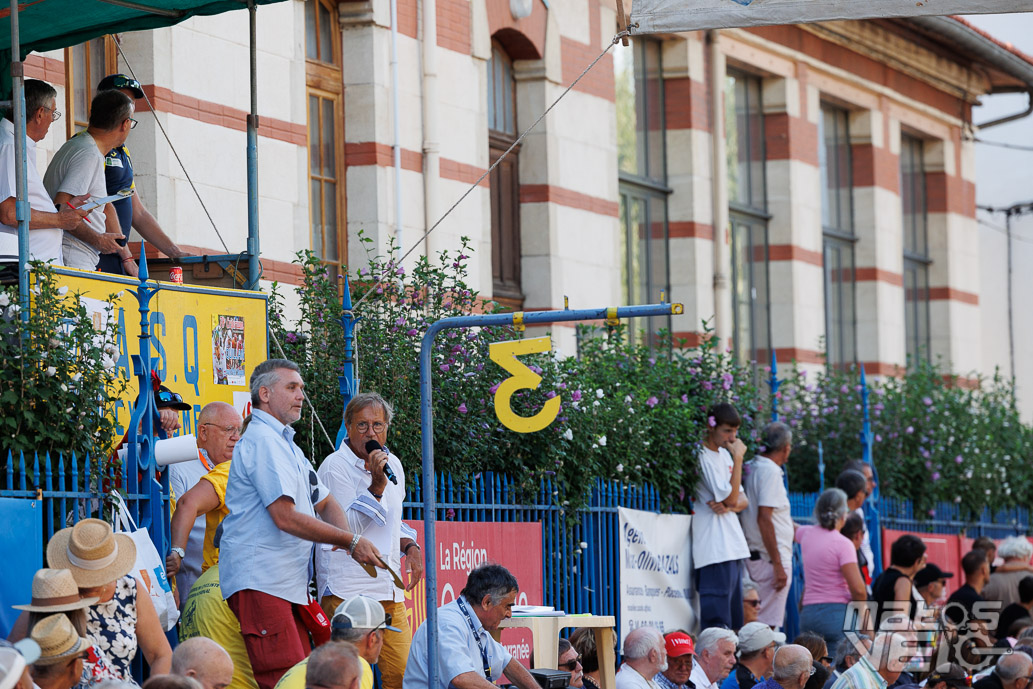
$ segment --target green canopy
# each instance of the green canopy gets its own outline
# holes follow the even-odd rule
[[[19,29],[22,57],[33,51],[39,52],[72,46],[102,35],[170,26],[194,16],[213,15],[231,10],[247,8],[245,0],[19,0]],[[0,50],[10,54],[11,45],[9,1],[0,0]],[[283,0],[255,0],[255,4],[269,4]]]

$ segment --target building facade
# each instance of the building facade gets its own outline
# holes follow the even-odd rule
[[[583,308],[658,301],[661,295],[685,304],[685,314],[636,326],[669,328],[690,345],[700,342],[705,324],[743,360],[797,362],[815,366],[864,364],[869,374],[893,375],[916,357],[942,360],[944,368],[967,379],[984,367],[983,306],[1000,295],[981,293],[979,234],[976,216],[972,106],[995,91],[1033,88],[1031,60],[957,19],[855,21],[640,37],[613,48],[582,74],[613,40],[618,20],[613,0],[398,0],[393,14],[390,0],[292,0],[258,9],[259,180],[262,261],[265,279],[296,284],[299,271],[289,263],[297,250],[311,248],[330,264],[355,270],[365,262],[367,247],[384,254],[393,244],[431,256],[471,239],[474,288],[516,309]],[[66,127],[54,127],[38,164],[84,121],[92,88],[106,72],[134,70],[148,93],[156,118],[143,117],[130,139],[140,195],[179,245],[204,253],[237,253],[246,240],[245,119],[249,98],[247,13],[233,12],[160,30],[127,34],[101,39],[64,51],[29,57],[28,74],[57,85],[66,104]],[[226,244],[225,251],[155,120],[161,121]],[[557,346],[567,354],[574,349],[573,329],[556,327]],[[527,136],[519,137],[577,79],[577,83]],[[472,191],[428,237],[428,229],[472,186]],[[511,146],[513,151],[489,173],[489,166]]]

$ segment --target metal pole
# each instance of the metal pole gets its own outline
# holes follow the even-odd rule
[[[347,276],[345,274],[342,302],[343,313],[340,321],[344,331],[345,354],[343,371],[343,375],[339,377],[340,393],[343,398],[343,405],[345,409],[351,399],[358,393],[360,381],[357,377],[357,358],[355,354],[355,340],[354,331],[357,324],[360,319],[355,317],[352,311],[352,303],[350,293],[350,286]],[[335,450],[340,448],[347,434],[347,430],[342,417],[335,443]]]
[[[248,0],[248,8],[250,24],[250,86],[251,110],[247,118],[247,185],[248,207],[248,237],[247,241],[248,267],[248,289],[257,290],[260,275],[259,256],[259,222],[257,140],[259,123],[257,111],[257,29],[256,8],[254,0]]]
[[[593,309],[545,311],[529,313],[518,312],[445,318],[430,325],[422,338],[420,352],[420,404],[422,452],[422,484],[423,496],[425,556],[427,647],[428,688],[435,689],[439,686],[439,669],[437,611],[437,572],[435,531],[436,507],[434,464],[431,361],[434,339],[437,333],[445,329],[511,325],[521,322],[524,326],[561,322],[625,318],[642,316],[677,315],[683,312],[682,304],[661,303],[649,305]]]
[[[771,420],[774,422],[779,420],[778,405],[778,399],[777,394],[781,383],[777,376],[777,370],[776,351],[772,347],[771,358],[771,374],[767,382],[770,388],[771,400]]]
[[[1010,375],[1013,387],[1016,379],[1015,367],[1013,293],[1013,251],[1012,218],[1014,212],[1014,207],[1006,210],[1007,264],[1007,299]],[[1031,106],[1033,106],[1033,94],[1030,94]]]
[[[870,569],[870,573],[873,578],[882,572],[881,536],[880,523],[878,509],[879,489],[872,454],[872,445],[873,433],[871,429],[869,410],[869,390],[866,379],[865,367],[861,365],[861,374],[863,425],[860,436],[863,461],[870,466],[876,481],[876,486],[872,495],[864,502],[864,509],[873,557]]]
[[[29,287],[28,264],[30,257],[29,222],[31,211],[28,199],[27,176],[26,118],[24,92],[24,68],[20,53],[19,20],[19,9],[17,0],[11,0],[10,7],[11,41],[12,107],[15,147],[16,197],[16,215],[18,226],[18,260],[20,313],[22,321],[27,323],[29,319]]]

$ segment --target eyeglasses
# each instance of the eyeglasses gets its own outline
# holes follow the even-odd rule
[[[815,666],[812,664],[809,668],[809,676],[813,676],[815,674],[816,670]]]
[[[135,129],[136,125],[137,126],[138,122],[136,119],[132,118],[126,118],[131,122],[131,126],[130,129]]]
[[[49,108],[45,106],[41,106],[41,110],[42,109],[46,110],[51,113],[52,121],[56,121],[60,119],[62,115],[61,111],[60,111],[55,108]]]
[[[583,656],[579,654],[576,658],[562,663],[558,663],[558,667],[566,670],[570,672],[574,672],[577,667],[581,662]]]
[[[752,607],[759,607],[761,603],[761,602],[760,598],[755,600],[744,600],[744,603],[751,606]]]
[[[202,423],[201,426],[212,426],[217,428],[221,430],[230,436],[236,435],[239,437],[243,433],[242,429],[238,426],[222,426],[217,424],[211,423]]]
[[[824,656],[820,658],[821,662],[826,664],[829,665],[833,663],[834,659],[833,657],[828,656]]]
[[[379,434],[385,431],[387,427],[387,424],[382,422],[374,422],[372,425],[364,420],[356,424],[357,430],[361,433],[367,432],[371,426],[375,433]]]

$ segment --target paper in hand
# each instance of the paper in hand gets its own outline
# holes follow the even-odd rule
[[[135,192],[131,187],[119,191],[115,194],[105,197],[92,197],[85,202],[80,206],[75,210],[90,211],[95,209],[131,196]]]

